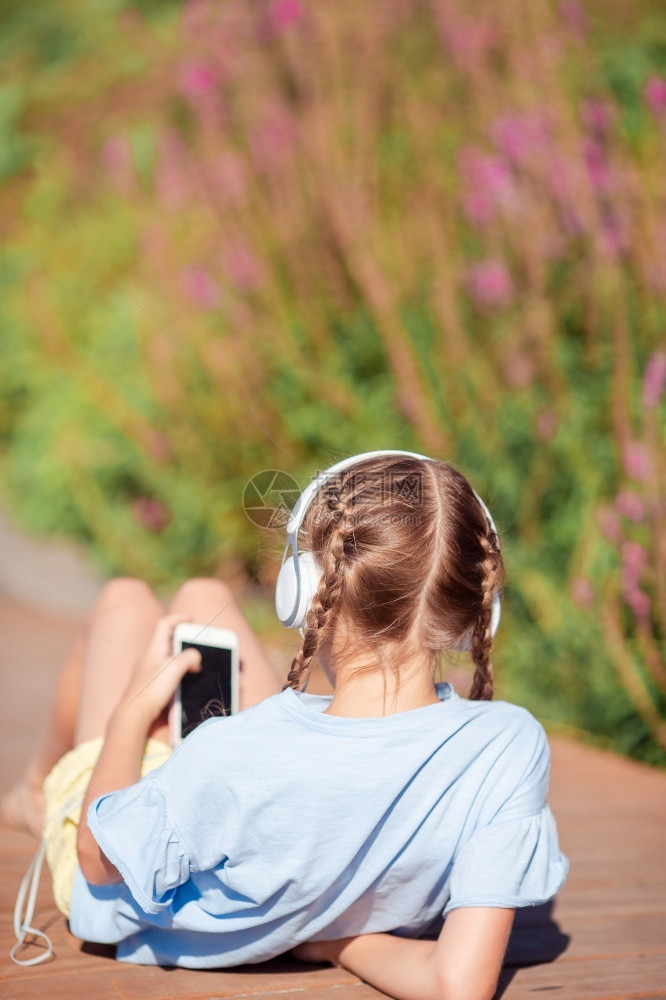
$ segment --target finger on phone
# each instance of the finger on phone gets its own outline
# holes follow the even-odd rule
[[[191,647],[187,647],[177,654],[176,660],[178,661],[179,669],[181,673],[192,672],[200,672],[202,668],[202,657],[200,651]]]

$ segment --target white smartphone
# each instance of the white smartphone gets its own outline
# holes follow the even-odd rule
[[[200,651],[202,658],[202,672],[185,674],[174,696],[169,716],[171,745],[175,747],[200,724],[211,716],[223,716],[235,714],[239,711],[239,636],[231,630],[189,623],[180,623],[174,628],[173,651],[177,655],[183,648],[194,647]]]

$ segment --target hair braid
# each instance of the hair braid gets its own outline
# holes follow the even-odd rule
[[[330,623],[331,613],[338,603],[342,592],[344,563],[349,542],[353,535],[354,526],[351,514],[352,501],[342,499],[342,488],[330,485],[321,493],[332,516],[333,526],[324,556],[322,577],[306,619],[306,629],[301,645],[293,660],[283,690],[289,687],[300,690],[301,680],[310,668],[315,655]]]
[[[490,657],[492,642],[491,620],[493,599],[496,592],[500,589],[503,579],[503,563],[496,533],[488,526],[487,534],[480,537],[480,543],[485,556],[479,565],[481,577],[481,590],[482,596],[481,611],[475,624],[472,636],[472,657],[476,668],[469,696],[470,700],[491,700],[493,696],[493,687],[494,675]]]

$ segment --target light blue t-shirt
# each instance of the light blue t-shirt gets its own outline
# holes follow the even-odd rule
[[[547,803],[550,755],[544,728],[527,709],[505,702],[470,701],[459,696],[449,683],[439,683],[437,703],[380,718],[351,718],[324,714],[332,698],[286,690],[234,716],[208,720],[195,730],[163,765],[130,787],[98,797],[90,806],[87,821],[102,850],[123,876],[125,882],[100,888],[88,884],[77,867],[71,903],[70,930],[81,939],[118,944],[117,958],[127,962],[197,967],[224,967],[270,959],[306,940],[327,940],[378,931],[413,937],[438,930],[446,913],[460,906],[523,907],[551,899],[564,883],[570,863],[559,849],[556,825]]]

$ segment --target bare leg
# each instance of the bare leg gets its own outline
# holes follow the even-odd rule
[[[138,658],[144,653],[152,636],[157,621],[164,613],[163,607],[147,584],[140,580],[129,578],[117,578],[106,584],[91,613],[84,656],[74,740],[74,746],[85,740],[104,735],[109,719],[127,686]]]
[[[235,631],[239,637],[241,667],[240,678],[240,706],[241,710],[257,703],[281,690],[280,682],[257,638],[235,600],[230,588],[219,580],[208,578],[195,578],[186,582],[179,590],[168,607],[170,612],[176,611],[193,617],[195,622]]]
[[[0,815],[4,821],[40,836],[44,818],[43,780],[60,757],[84,739],[103,734],[109,717],[128,680],[136,658],[147,646],[156,621],[164,612],[161,605],[148,586],[141,581],[127,578],[117,578],[107,583],[90,612],[80,635],[65,662],[58,678],[50,715],[42,741],[28,763],[22,777],[0,803]]]
[[[22,775],[10,791],[4,796],[0,805],[0,815],[3,821],[40,836],[44,820],[44,804],[42,790],[43,780],[59,758],[73,747],[74,736],[78,706],[78,697],[86,634],[84,626],[62,668],[58,677],[49,715],[41,742],[31,757]]]

